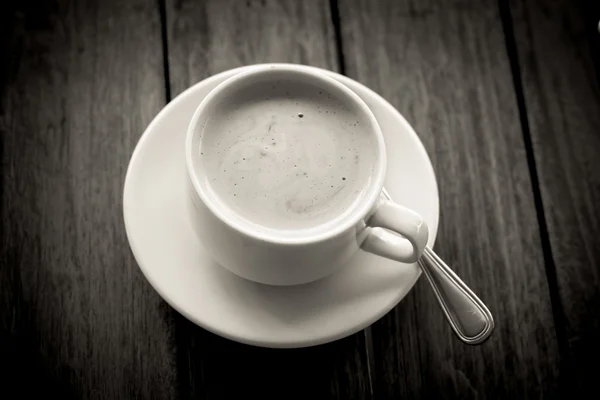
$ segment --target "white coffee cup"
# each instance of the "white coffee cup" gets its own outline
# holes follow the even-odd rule
[[[404,263],[413,263],[421,256],[428,239],[428,228],[422,217],[412,210],[383,198],[382,193],[387,163],[383,134],[372,112],[360,97],[344,85],[332,78],[318,72],[307,71],[292,65],[257,67],[238,74],[224,81],[209,93],[196,110],[188,128],[185,146],[188,188],[187,201],[191,223],[206,251],[221,265],[230,271],[249,280],[272,285],[290,285],[306,283],[325,277],[343,266],[360,249]],[[252,82],[263,82],[282,78],[302,84],[315,85],[345,102],[353,105],[368,123],[364,128],[364,134],[372,135],[377,158],[369,186],[356,207],[338,223],[323,231],[287,236],[277,236],[245,224],[233,213],[224,211],[222,203],[217,202],[208,192],[204,183],[207,178],[198,161],[202,132],[215,105],[234,96],[239,88]]]

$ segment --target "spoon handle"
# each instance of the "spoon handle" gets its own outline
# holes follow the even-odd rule
[[[453,330],[460,339],[467,344],[474,345],[484,342],[491,334],[494,328],[494,320],[489,310],[484,304],[432,249],[426,247],[420,259],[419,264],[428,280],[445,315]]]

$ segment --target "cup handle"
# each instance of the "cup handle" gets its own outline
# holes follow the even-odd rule
[[[367,226],[374,229],[369,229],[365,239],[361,246],[364,251],[405,263],[412,263],[417,261],[423,252],[428,240],[428,226],[422,217],[410,209],[386,199],[380,199],[375,211],[367,222]]]

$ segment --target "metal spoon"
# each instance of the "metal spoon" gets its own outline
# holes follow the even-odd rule
[[[471,345],[481,344],[490,336],[494,328],[494,319],[486,306],[432,249],[427,246],[418,262],[433,290],[438,302],[455,334],[465,343]],[[387,191],[383,188],[383,195],[391,200]]]

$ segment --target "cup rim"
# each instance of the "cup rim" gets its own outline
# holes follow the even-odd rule
[[[195,193],[214,216],[231,229],[249,238],[273,244],[296,245],[303,245],[326,241],[337,237],[351,229],[370,214],[381,194],[386,173],[387,162],[385,145],[381,129],[373,113],[364,101],[353,91],[342,83],[333,78],[319,72],[308,71],[292,65],[271,65],[267,66],[258,66],[234,75],[222,82],[209,92],[197,107],[189,124],[186,135],[185,148],[187,174]],[[256,75],[266,74],[277,71],[282,71],[300,75],[316,81],[318,85],[333,87],[342,93],[360,108],[368,120],[375,137],[379,157],[375,164],[374,174],[370,190],[352,213],[335,225],[326,230],[301,236],[293,237],[278,236],[272,233],[255,229],[231,218],[221,210],[205,192],[200,183],[194,167],[193,150],[193,140],[197,131],[197,124],[203,113],[222,90],[245,79],[249,79]]]

